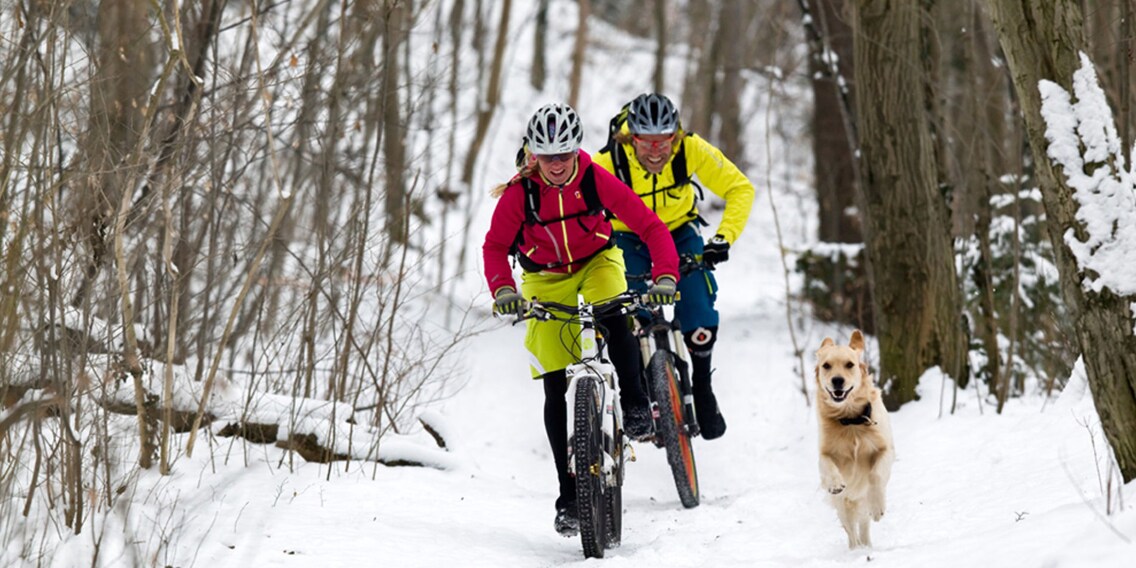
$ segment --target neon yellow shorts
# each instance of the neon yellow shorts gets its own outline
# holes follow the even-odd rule
[[[598,303],[613,297],[627,290],[625,267],[621,250],[616,246],[601,252],[585,263],[578,272],[571,274],[544,272],[525,272],[522,276],[521,292],[525,298],[571,305],[576,305],[578,293],[588,302]],[[526,321],[527,326],[525,346],[529,353],[530,368],[533,378],[538,378],[547,373],[563,369],[578,360],[580,350],[578,345],[579,325],[557,321],[540,321],[531,319]]]

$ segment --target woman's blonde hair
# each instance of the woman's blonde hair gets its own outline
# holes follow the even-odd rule
[[[524,163],[518,167],[518,173],[508,181],[498,185],[491,189],[490,196],[494,198],[500,198],[508,187],[523,178],[528,177],[537,171],[538,165],[532,154],[528,152],[527,145],[524,148]]]

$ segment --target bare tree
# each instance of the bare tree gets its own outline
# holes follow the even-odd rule
[[[814,100],[812,119],[813,170],[818,208],[818,236],[821,243],[858,244],[863,242],[860,223],[861,215],[856,207],[858,142],[854,122],[854,51],[853,34],[848,22],[848,0],[823,0],[812,3],[803,0],[798,2],[803,14],[810,51],[809,70]],[[806,276],[805,296],[812,305],[814,314],[824,320],[845,322],[871,334],[875,333],[871,296],[862,249],[854,255],[848,247],[830,248],[820,251],[811,251],[799,257],[798,266]],[[819,281],[822,286],[812,286],[811,281]]]
[[[653,76],[653,91],[660,93],[665,92],[665,63],[667,55],[667,40],[668,36],[667,13],[667,0],[655,0],[653,14],[654,18],[654,28],[656,36],[655,69]]]
[[[568,104],[574,107],[578,107],[582,76],[588,42],[588,20],[591,11],[590,0],[578,0],[578,17],[569,83],[569,89]]]
[[[717,11],[712,9],[710,0],[691,0],[687,6],[687,17],[690,23],[688,27],[688,39],[691,60],[687,66],[687,74],[684,82],[682,98],[683,102],[682,111],[686,130],[700,132],[705,137],[709,137],[712,120],[714,93],[715,51],[717,47],[716,37],[721,37],[715,31],[717,23],[714,17]]]
[[[499,103],[501,86],[500,85],[505,49],[509,35],[509,19],[512,4],[512,0],[503,0],[502,5],[498,31],[490,65],[490,72],[487,83],[484,87],[484,98],[479,102],[474,136],[469,152],[466,156],[462,172],[461,181],[467,185],[472,182],[474,165],[479,158],[480,150],[485,141],[485,137]]]
[[[1071,313],[1089,384],[1102,426],[1125,481],[1136,479],[1136,340],[1132,325],[1132,306],[1136,298],[1122,296],[1106,288],[1099,291],[1089,290],[1081,284],[1085,278],[1065,239],[1067,233],[1083,240],[1086,230],[1077,217],[1078,206],[1065,179],[1047,156],[1046,126],[1041,115],[1041,98],[1038,85],[1044,78],[1071,92],[1074,71],[1079,67],[1078,54],[1086,48],[1080,5],[1076,0],[987,0],[986,6],[994,23],[1011,71],[1034,158],[1035,171],[1049,221],[1049,234],[1054,247],[1062,290]]]
[[[744,151],[742,135],[742,122],[740,114],[740,98],[742,94],[741,72],[745,64],[743,58],[747,52],[746,45],[747,34],[743,33],[747,22],[742,2],[722,2],[719,19],[721,28],[719,36],[723,37],[721,60],[721,88],[717,90],[719,97],[715,105],[716,112],[720,120],[721,127],[717,138],[724,153],[743,164]]]
[[[403,177],[405,170],[405,126],[399,101],[400,93],[398,78],[400,72],[399,49],[404,40],[403,22],[406,18],[404,2],[400,0],[387,0],[384,21],[382,82],[379,90],[383,94],[382,111],[384,133],[385,183],[385,202],[388,242],[405,244],[409,227],[408,223],[407,194]]]
[[[534,46],[532,54],[533,58],[530,77],[530,84],[537,90],[543,90],[545,82],[546,67],[546,39],[548,32],[548,16],[549,0],[538,0],[534,30]]]
[[[880,382],[890,409],[916,398],[916,383],[925,369],[937,365],[956,380],[967,374],[965,329],[962,323],[960,289],[955,271],[946,204],[937,186],[936,165],[928,120],[926,90],[927,74],[920,26],[925,14],[911,3],[901,5],[877,0],[855,0],[853,26],[856,31],[855,60],[857,93],[856,104],[862,157],[860,172],[864,231],[880,350]]]

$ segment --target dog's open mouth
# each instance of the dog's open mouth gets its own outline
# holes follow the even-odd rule
[[[848,388],[849,389],[841,390],[826,389],[828,393],[833,401],[838,403],[842,402],[847,398],[850,393],[852,389]]]

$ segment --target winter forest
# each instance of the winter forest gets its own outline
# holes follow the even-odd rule
[[[629,472],[622,565],[797,566],[842,565],[865,558],[846,553],[834,514],[816,503],[815,425],[809,413],[815,351],[826,335],[845,340],[854,328],[871,337],[870,364],[898,428],[901,446],[956,443],[956,411],[970,439],[1001,440],[1021,418],[1043,439],[1071,406],[1087,411],[1087,423],[1059,435],[1087,448],[1072,462],[1089,480],[1049,462],[982,471],[1018,484],[1049,468],[1054,486],[1089,485],[1092,493],[1041,506],[1083,509],[1095,567],[1134,557],[1136,464],[1136,83],[1136,2],[1129,0],[305,0],[2,0],[0,18],[0,566],[353,565],[378,558],[381,566],[560,566],[582,561],[575,547],[551,532],[552,466],[539,424],[539,385],[529,384],[519,328],[492,316],[480,251],[495,201],[488,190],[515,175],[514,160],[528,116],[547,102],[568,102],[583,116],[589,153],[603,145],[610,117],[639,92],[664,92],[678,104],[683,125],[715,145],[747,174],[757,190],[750,225],[718,274],[724,321],[736,321],[720,375],[765,369],[764,377],[726,377],[732,446],[697,445],[708,500],[695,511],[672,510],[673,493],[650,494],[653,455]],[[761,545],[779,556],[756,557],[725,510],[758,516],[778,477],[748,490],[728,461],[759,468],[785,446],[803,469],[783,474],[802,486],[818,544]],[[326,520],[336,552],[298,552],[311,526],[273,522],[279,506],[316,499],[304,516],[338,498],[379,505]],[[1031,556],[1000,556],[985,539],[963,565],[1078,565],[1047,530],[1016,537],[992,518],[987,538],[1058,543]],[[958,560],[884,517],[879,558],[889,565],[958,565]],[[915,451],[894,483],[953,469]],[[461,536],[484,519],[454,503],[467,500],[502,517],[491,536]],[[284,540],[248,553],[249,523]],[[707,554],[685,557],[642,542],[669,539]],[[777,352],[766,362],[745,359],[758,341]],[[699,209],[721,216],[722,201],[708,192]],[[784,432],[793,442],[762,439],[752,431]],[[761,411],[785,418],[773,431]]]

